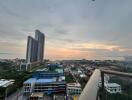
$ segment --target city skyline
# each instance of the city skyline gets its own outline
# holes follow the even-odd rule
[[[68,1],[60,0],[56,0],[52,1],[46,0],[24,0],[20,1],[16,0],[11,1],[9,0],[0,0],[0,9],[1,13],[0,18],[0,58],[25,58],[27,38],[28,35],[34,36],[34,29],[39,29],[45,33],[46,40],[45,47],[45,58],[48,59],[84,59],[82,58],[89,59],[119,59],[123,56],[132,56],[132,48],[131,41],[132,33],[131,35],[132,29],[131,30],[132,23],[131,19],[132,13],[132,5],[131,7],[132,0],[109,0],[111,1],[105,0],[97,0],[93,2],[92,0],[82,0],[84,1],[76,0],[78,1],[72,0],[66,0]]]

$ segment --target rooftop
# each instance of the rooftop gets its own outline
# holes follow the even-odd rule
[[[31,97],[43,97],[43,93],[36,92],[38,93],[33,93],[32,92]]]
[[[6,87],[14,83],[14,80],[12,80],[0,79],[0,86],[2,87]]]
[[[120,87],[120,85],[116,83],[108,83],[106,84],[105,85],[105,86],[110,87]]]
[[[49,78],[42,78],[36,79],[38,78],[30,78],[23,83],[29,84],[34,83],[49,83],[62,82],[66,79],[65,78],[63,75],[62,77],[56,78],[57,77]]]
[[[35,83],[47,83],[56,82],[56,80],[52,79],[39,79],[35,81],[37,82]]]
[[[63,73],[63,68],[61,67],[46,67],[48,68],[44,68],[36,70],[38,72],[51,73]]]
[[[35,78],[30,78],[23,83],[31,83],[36,82],[37,79]]]
[[[68,83],[67,86],[72,87],[81,87],[80,83]]]

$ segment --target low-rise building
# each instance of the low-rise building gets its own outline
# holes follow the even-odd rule
[[[80,78],[85,78],[88,77],[84,74],[80,74]]]
[[[24,82],[24,92],[26,93],[41,92],[49,94],[54,93],[61,92],[65,92],[66,90],[65,82],[62,81],[58,79],[52,78],[48,79],[50,78],[46,79],[40,79],[32,78]]]
[[[106,91],[112,94],[112,93],[116,94],[114,93],[121,93],[121,86],[119,84],[115,83],[106,83],[104,84],[105,86]]]
[[[32,93],[30,97],[30,100],[43,100],[44,94],[42,93]]]
[[[77,95],[81,94],[82,88],[81,90],[81,85],[78,83],[68,83],[67,86],[67,94],[70,95]]]
[[[12,80],[0,79],[0,87],[6,87],[14,83],[15,80]]]
[[[66,86],[64,72],[63,68],[57,67],[54,68],[40,69],[35,72],[32,77],[25,81],[23,85],[24,89],[24,94],[26,95],[30,94],[29,95],[33,93],[44,93],[49,95],[52,94],[57,93],[61,93],[66,94]]]
[[[115,83],[109,83],[109,81],[110,77],[108,75],[104,75],[104,82],[105,90],[110,93],[112,94],[113,93],[121,93],[121,86],[119,84]],[[99,87],[103,86],[102,85],[101,79],[100,77]]]

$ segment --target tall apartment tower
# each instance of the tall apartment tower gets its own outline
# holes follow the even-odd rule
[[[34,62],[42,62],[43,60],[44,50],[45,36],[45,35],[38,30],[35,30],[35,38],[33,38],[30,36],[28,36],[27,48],[26,59],[26,63],[28,64],[32,64]]]
[[[43,61],[44,51],[45,37],[45,35],[38,30],[35,30],[35,38],[38,42],[38,46],[37,55],[37,60],[38,62],[42,62]]]
[[[28,36],[27,48],[26,57],[26,62],[27,64],[31,64],[32,62],[36,62],[37,61],[37,57],[38,45],[38,41],[30,36]]]

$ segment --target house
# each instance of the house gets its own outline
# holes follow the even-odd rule
[[[121,86],[119,84],[115,83],[105,83],[104,85],[107,92],[112,93],[110,94],[121,93]]]

